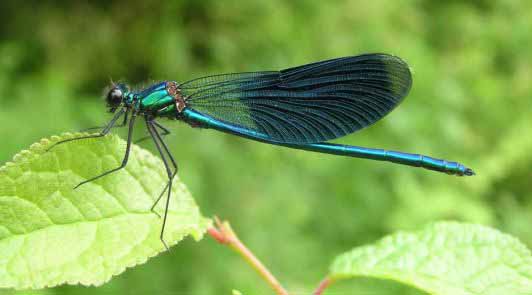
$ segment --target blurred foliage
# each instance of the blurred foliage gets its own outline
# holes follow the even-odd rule
[[[274,0],[238,1],[130,1],[52,2],[3,0],[0,5],[0,127],[0,162],[4,162],[36,140],[57,133],[100,125],[110,118],[99,95],[110,79],[121,79],[139,85],[166,79],[182,81],[203,75],[237,71],[278,69],[327,58],[371,52],[385,52],[400,56],[411,65],[415,78],[411,94],[396,111],[374,126],[337,142],[421,153],[451,160],[458,160],[475,169],[477,177],[461,178],[386,163],[330,156],[269,146],[212,131],[195,129],[169,121],[173,134],[167,138],[180,164],[180,176],[192,192],[205,215],[217,214],[230,221],[239,235],[294,294],[308,294],[326,272],[334,255],[399,229],[414,229],[434,220],[458,220],[490,225],[519,237],[529,248],[532,244],[532,152],[531,82],[532,72],[532,2],[516,0],[438,1],[434,0],[374,1],[288,1]],[[70,285],[45,291],[49,294],[224,294],[235,288],[246,294],[270,294],[269,288],[232,253],[211,242],[187,242],[96,289]],[[360,280],[332,287],[329,293],[364,294],[406,294],[407,287],[374,280]]]
[[[400,231],[387,236],[372,244],[355,248],[335,258],[329,278],[333,280],[342,280],[363,276],[390,279],[414,286],[431,294],[447,295],[497,295],[501,294],[528,295],[532,293],[532,256],[530,250],[516,238],[489,227],[481,225],[455,222],[436,222],[416,231]]]

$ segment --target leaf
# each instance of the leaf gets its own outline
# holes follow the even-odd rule
[[[335,280],[362,276],[393,280],[417,287],[432,294],[447,295],[474,295],[478,294],[489,295],[532,294],[532,257],[529,249],[515,238],[491,228],[479,225],[450,222],[439,222],[426,227],[422,230],[414,232],[400,232],[384,238],[374,245],[358,247],[337,257],[331,267],[330,274],[331,279]]]
[[[49,287],[65,283],[71,284],[100,285],[127,268],[143,263],[165,249],[159,238],[163,220],[149,210],[165,185],[166,175],[161,160],[145,150],[133,145],[128,165],[122,170],[73,190],[74,186],[84,180],[118,166],[121,162],[124,152],[125,142],[116,136],[70,142],[59,145],[48,152],[44,151],[53,142],[82,134],[67,134],[50,140],[44,139],[14,157],[13,161],[0,168],[0,288],[13,288],[20,289]],[[165,240],[170,247],[188,235],[192,235],[197,240],[201,239],[209,221],[201,216],[198,208],[184,184],[177,177],[173,184],[172,196],[165,234]],[[156,210],[162,211],[163,199]]]

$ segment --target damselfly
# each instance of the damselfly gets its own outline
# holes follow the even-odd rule
[[[181,120],[194,127],[209,128],[269,144],[323,153],[385,161],[418,167],[460,176],[474,175],[473,171],[460,163],[437,159],[422,155],[330,143],[326,142],[353,133],[378,121],[398,105],[409,92],[412,82],[411,74],[408,65],[398,57],[384,54],[367,54],[358,56],[338,58],[309,64],[278,71],[249,72],[217,75],[199,78],[182,83],[171,81],[164,81],[138,91],[132,90],[123,83],[113,85],[106,98],[109,109],[114,115],[108,124],[97,134],[60,141],[56,145],[70,141],[105,136],[114,127],[128,125],[127,145],[122,163],[116,168],[82,182],[78,186],[95,180],[126,167],[132,142],[133,129],[138,115],[143,118],[167,171],[168,183],[151,208],[154,212],[155,207],[167,191],[165,208],[160,237],[165,246],[164,233],[172,187],[172,181],[178,170],[176,162],[162,136],[170,133],[157,119]],[[122,116],[122,124],[115,124]]]

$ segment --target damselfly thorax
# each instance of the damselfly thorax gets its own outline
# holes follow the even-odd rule
[[[147,88],[139,91],[130,91],[126,85],[122,84],[118,84],[114,86],[110,93],[113,93],[117,91],[122,92],[124,97],[124,105],[141,114],[149,114],[155,117],[163,117],[171,119],[175,119],[182,111],[186,107],[185,99],[182,95],[177,82],[173,81],[162,81]]]

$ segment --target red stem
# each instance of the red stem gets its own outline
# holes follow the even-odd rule
[[[330,278],[326,277],[320,283],[318,287],[314,292],[313,295],[322,295],[325,290],[332,282],[332,281]]]
[[[208,228],[208,234],[221,244],[227,245],[245,259],[274,290],[279,295],[288,295],[288,293],[277,280],[261,262],[256,257],[238,238],[231,228],[228,222],[222,222],[215,216],[215,223],[213,227]]]

